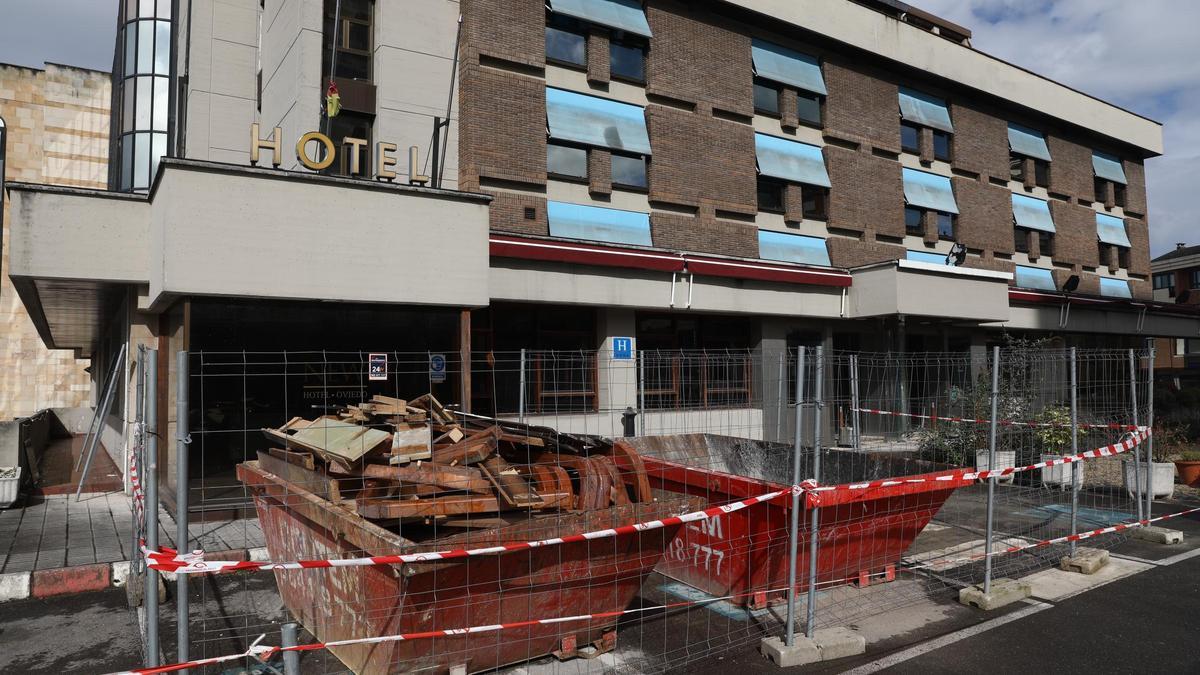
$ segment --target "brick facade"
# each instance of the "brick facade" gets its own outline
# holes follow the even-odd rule
[[[1096,229],[1095,212],[1089,208],[1052,199],[1050,203],[1051,214],[1056,227],[1055,244],[1055,260],[1062,263],[1092,267],[1100,265]]]
[[[851,268],[884,262],[902,259],[906,258],[906,250],[901,246],[877,242],[865,242],[853,239],[841,237],[831,237],[826,241],[831,263],[834,267]]]
[[[587,167],[588,175],[589,193],[593,196],[611,195],[612,190],[612,159],[611,152],[605,149],[597,148],[592,148],[587,151],[588,159]]]
[[[835,58],[825,58],[823,72],[828,93],[825,109],[825,133],[830,136],[896,153],[900,153],[900,135],[898,89],[896,84],[866,73],[854,66]]]
[[[1151,275],[1149,248],[1149,235],[1147,221],[1131,218],[1124,219],[1128,237],[1131,244],[1128,273],[1135,275]]]
[[[954,176],[952,183],[960,213],[957,220],[957,239],[968,248],[1010,254],[1014,252],[1013,223],[1011,201],[1011,192],[1007,189],[974,179]]]
[[[492,230],[499,232],[545,236],[549,234],[546,205],[548,201],[544,197],[516,193],[484,190],[493,197],[489,210],[490,224]],[[534,209],[532,219],[526,217],[526,209]]]
[[[607,84],[610,80],[610,44],[607,32],[601,29],[593,28],[587,38],[587,78],[589,83],[597,85]]]
[[[656,104],[646,107],[645,113],[654,153],[648,168],[649,194],[651,201],[691,206],[710,204],[719,209],[752,215],[757,212],[756,169],[754,130],[750,126]]]
[[[1127,180],[1126,199],[1126,205],[1124,209],[1128,214],[1143,216],[1147,214],[1145,175],[1145,169],[1142,161],[1125,160],[1123,164]]]
[[[1009,153],[1006,120],[958,103],[951,103],[951,114],[955,132],[952,137],[952,162],[955,167],[985,176],[1007,180],[1009,173]]]
[[[714,108],[749,117],[753,114],[753,72],[750,37],[719,25],[717,19],[700,10],[692,10],[679,3],[651,0],[646,6],[646,15],[653,34],[653,45],[646,57],[646,93],[695,104],[697,112],[708,112]]]
[[[1058,194],[1091,201],[1094,194],[1092,155],[1091,149],[1055,135],[1047,134],[1046,140],[1051,157],[1049,183],[1049,191]]]
[[[831,184],[828,224],[830,228],[899,237],[905,235],[903,185],[900,163],[867,153],[830,145],[823,149]]]
[[[545,66],[545,3],[516,0],[461,0],[463,23],[462,43],[464,52],[461,56],[463,63],[470,65],[478,64],[481,55],[538,68]]]
[[[750,258],[757,258],[759,254],[757,227],[752,224],[717,219],[706,214],[694,217],[654,212],[651,216],[651,232],[654,246],[669,249]]]
[[[538,78],[478,65],[470,65],[464,69],[461,93],[459,138],[460,152],[463,159],[460,163],[460,185],[465,189],[478,189],[480,178],[490,178],[544,186],[546,179],[546,124],[545,83]]]

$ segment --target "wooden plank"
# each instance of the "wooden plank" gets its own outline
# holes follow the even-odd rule
[[[492,455],[479,464],[484,476],[490,480],[503,501],[513,507],[542,506],[543,501],[532,488],[509,463],[498,455]]]
[[[330,490],[335,479],[327,475],[276,456],[275,452],[287,452],[272,449],[268,452],[258,452],[259,465],[263,470],[273,474],[316,495],[325,499],[330,499],[331,493],[337,490]]]
[[[448,496],[448,497],[402,500],[365,498],[356,500],[356,512],[363,517],[379,519],[396,519],[475,514],[476,513],[493,513],[504,509],[495,497],[481,496]]]
[[[432,430],[427,426],[420,427],[403,430],[398,430],[393,433],[389,461],[393,463],[399,463],[416,460],[429,459],[431,455],[431,440]]]
[[[486,494],[491,492],[491,484],[483,476],[479,470],[463,466],[448,466],[429,463],[424,463],[419,466],[390,466],[371,464],[362,467],[361,476],[410,483],[434,485],[449,490],[462,490]]]
[[[272,456],[304,468],[310,470],[316,470],[315,462],[311,453],[299,453],[280,448],[269,448],[268,451]]]
[[[431,461],[444,464],[472,464],[482,461],[495,452],[497,445],[498,428],[493,426],[473,433],[457,443],[452,445],[434,449],[431,457]]]

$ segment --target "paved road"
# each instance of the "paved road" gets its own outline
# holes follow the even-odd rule
[[[123,588],[106,591],[45,599],[31,599],[7,602],[0,605],[0,673],[103,673],[129,667],[142,661],[141,642],[135,611],[130,609]]]

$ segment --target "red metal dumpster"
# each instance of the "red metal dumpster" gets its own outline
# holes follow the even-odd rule
[[[656,571],[716,596],[738,595],[737,601],[759,607],[783,595],[779,591],[787,588],[791,492],[774,500],[683,527]],[[821,510],[817,567],[818,583],[861,581],[893,569],[905,551],[954,490],[974,482],[961,480],[913,483],[893,487],[816,493]],[[787,488],[791,471],[791,448],[787,445],[705,434],[682,435],[623,439],[642,455],[651,487],[669,493],[699,496],[711,506]],[[822,484],[848,483],[896,476],[932,478],[955,473],[951,470],[917,473],[942,466],[896,453],[875,454],[829,449],[823,452]],[[808,588],[811,497],[802,501],[797,578],[800,589]]]
[[[457,560],[397,566],[349,567],[274,572],[287,609],[319,640],[325,641],[487,625],[613,611],[626,608],[680,530],[671,527],[632,535]],[[540,539],[659,519],[697,508],[700,500],[684,497],[583,512],[565,512],[545,518],[533,518],[495,529],[472,531],[418,544],[357,516],[351,509],[322,498],[263,469],[254,461],[238,465],[238,477],[250,487],[271,558],[278,560],[321,559],[453,549]],[[442,673],[463,664],[469,672],[487,670],[557,652],[569,657],[574,647],[602,641],[611,647],[616,617],[468,635],[335,647],[330,650],[355,673],[421,672]]]

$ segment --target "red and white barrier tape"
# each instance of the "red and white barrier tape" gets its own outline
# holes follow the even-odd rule
[[[184,574],[243,571],[261,571],[385,565],[449,560],[601,539],[642,532],[708,519],[718,515],[736,512],[758,503],[769,501],[790,491],[779,490],[762,495],[677,516],[613,528],[535,541],[517,542],[480,548],[354,558],[317,560],[303,560],[288,562],[250,561],[213,561],[205,560],[203,551],[180,553],[166,547],[154,552],[143,548],[147,566],[154,570]]]
[[[909,571],[933,567],[943,568],[953,566],[957,563],[967,563],[998,556],[1030,549],[1084,540],[1110,533],[1147,526],[1152,523],[1172,519],[1200,511],[1198,507],[1149,519],[1118,524],[1076,534],[1019,545],[1014,545],[996,551],[976,554],[966,557],[947,560],[938,560],[902,568]]]
[[[883,416],[906,417],[911,418],[942,421],[984,424],[990,424],[991,420],[951,416],[942,416],[908,413],[867,408],[851,408],[851,412],[857,412]],[[1080,429],[1107,429],[1125,431],[1135,431],[1143,427],[1132,425],[1112,423],[1081,423],[1074,426]],[[998,420],[997,425],[1002,426],[1039,427],[1071,427],[1070,423],[1041,422],[1006,420]]]

